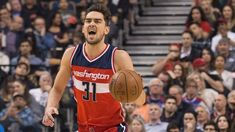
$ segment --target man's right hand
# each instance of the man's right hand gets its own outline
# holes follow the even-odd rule
[[[42,123],[46,126],[48,126],[53,127],[54,125],[54,120],[55,120],[53,116],[54,115],[58,115],[59,114],[57,108],[53,107],[48,107],[47,109],[46,107],[45,113],[43,117]]]

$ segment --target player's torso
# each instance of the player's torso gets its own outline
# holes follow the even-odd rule
[[[77,102],[78,114],[78,121],[79,125],[90,125],[103,126],[108,124],[113,125],[117,124],[123,121],[121,106],[119,102],[115,100],[111,95],[109,91],[109,83],[112,76],[115,72],[114,70],[113,57],[114,53],[116,49],[112,45],[107,45],[105,50],[98,56],[95,59],[91,60],[86,56],[84,47],[85,43],[76,47],[72,56],[71,61],[72,75],[74,88],[75,98]]]

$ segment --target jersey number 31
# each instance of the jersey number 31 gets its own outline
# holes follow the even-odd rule
[[[84,96],[83,94],[83,99],[88,101],[89,99],[90,101],[90,88],[92,88],[92,101],[96,101],[96,83],[84,82],[82,82],[82,85],[86,88],[84,90],[86,94]]]

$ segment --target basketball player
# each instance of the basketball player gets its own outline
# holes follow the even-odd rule
[[[63,56],[61,63],[60,69],[55,79],[54,85],[49,95],[48,102],[43,119],[43,123],[44,125],[53,127],[54,123],[54,119],[52,115],[58,113],[57,107],[63,93],[68,80],[72,76],[73,81],[74,85],[73,90],[74,88],[75,99],[77,103],[78,119],[78,132],[88,132],[92,131],[99,132],[112,132],[127,131],[125,124],[120,102],[116,101],[110,94],[108,85],[111,78],[114,73],[122,69],[127,69],[134,70],[132,62],[130,57],[127,52],[122,50],[118,50],[111,45],[104,43],[105,34],[106,36],[109,32],[109,25],[110,13],[107,8],[99,4],[97,4],[90,7],[87,11],[82,31],[87,41],[83,44],[78,45],[74,48],[70,48],[66,50]]]

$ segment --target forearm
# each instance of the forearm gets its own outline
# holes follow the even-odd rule
[[[210,84],[212,88],[220,92],[223,92],[224,90],[223,84],[221,82],[217,81],[214,80],[209,77],[206,78],[206,79],[209,84]]]
[[[48,98],[47,107],[58,107],[59,102],[62,96],[64,91],[54,88],[52,88],[49,94]]]
[[[156,75],[157,75],[162,71],[164,67],[167,62],[167,59],[162,59],[164,60],[160,60],[155,63],[152,69],[153,73]]]

